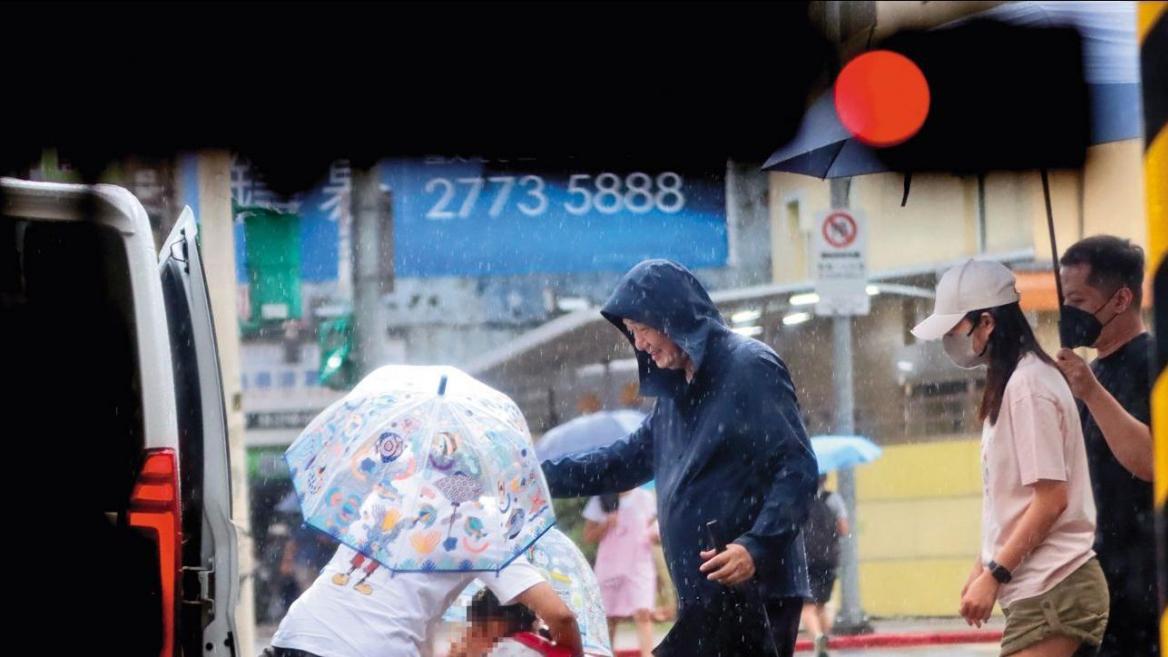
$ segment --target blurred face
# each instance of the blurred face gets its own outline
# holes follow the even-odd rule
[[[993,317],[988,313],[983,313],[980,317],[976,326],[967,318],[963,319],[958,325],[945,334],[949,336],[969,336],[971,340],[973,351],[978,354],[985,353],[988,344],[989,338],[993,331],[994,325]]]
[[[994,325],[993,317],[988,313],[982,313],[976,320],[964,319],[944,335],[942,339],[942,345],[945,352],[952,362],[961,368],[970,369],[989,364],[988,344]]]
[[[664,333],[656,329],[632,320],[624,319],[624,323],[633,336],[635,349],[648,354],[659,369],[684,369],[689,360],[688,355]]]
[[[468,645],[472,654],[488,654],[499,640],[506,637],[507,625],[506,621],[495,619],[490,619],[485,621],[472,623],[469,630]]]

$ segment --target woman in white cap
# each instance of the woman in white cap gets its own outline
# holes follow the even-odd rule
[[[942,340],[945,352],[961,368],[987,367],[986,385],[978,412],[983,424],[981,451],[983,482],[982,542],[980,554],[962,590],[960,612],[969,624],[979,626],[988,620],[996,600],[1007,616],[1000,654],[1022,657],[1069,657],[1079,650],[1091,655],[1102,639],[1108,616],[1108,588],[1093,549],[1096,516],[1078,410],[1067,383],[1038,342],[1020,307],[1013,274],[1000,263],[971,260],[946,272],[937,285],[934,313],[912,330],[920,340]]]

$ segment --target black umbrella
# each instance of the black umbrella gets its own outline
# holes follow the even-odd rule
[[[905,194],[902,205],[907,201],[912,172],[941,171],[979,175],[979,185],[988,170],[1040,170],[1060,309],[1063,298],[1047,170],[1083,165],[1087,145],[1142,137],[1133,9],[1122,4],[1020,2],[998,6],[973,19],[935,30],[897,34],[884,42],[881,47],[903,54],[920,66],[928,82],[931,96],[929,115],[919,132],[902,144],[884,149],[869,148],[850,135],[837,116],[833,91],[813,102],[794,138],[768,158],[763,170],[792,172],[826,179],[894,171],[905,174]],[[1068,336],[1060,335],[1065,346]]]

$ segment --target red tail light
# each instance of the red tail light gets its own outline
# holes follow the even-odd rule
[[[140,529],[156,541],[160,565],[162,600],[163,644],[159,657],[172,657],[174,653],[175,629],[179,576],[181,565],[181,514],[179,485],[175,454],[171,449],[150,450],[133,490],[129,515],[129,524]]]

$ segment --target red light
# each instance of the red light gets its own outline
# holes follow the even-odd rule
[[[142,467],[131,498],[129,521],[131,525],[140,529],[156,542],[159,554],[162,597],[163,643],[160,657],[171,657],[174,653],[175,628],[178,588],[181,584],[177,577],[181,564],[181,510],[179,500],[179,488],[174,451],[167,449],[150,451]]]
[[[915,135],[924,123],[929,110],[930,96],[928,84],[919,67],[907,57],[891,51],[879,50],[865,53],[850,61],[839,74],[835,86],[835,104],[838,117],[846,129],[857,139],[867,145],[877,147],[889,147],[903,142]]]

